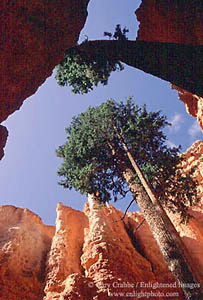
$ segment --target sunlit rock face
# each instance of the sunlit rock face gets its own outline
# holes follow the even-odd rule
[[[17,300],[21,299],[30,300],[37,300],[42,299],[43,296],[45,272],[45,265],[47,254],[50,249],[55,230],[55,226],[49,226],[43,225],[39,216],[26,209],[17,208],[13,206],[0,206],[0,300]]]
[[[198,140],[189,147],[186,152],[182,154],[183,160],[182,165],[185,173],[190,171],[193,168],[195,168],[194,177],[198,182],[199,183],[198,188],[199,193],[198,195],[200,199],[201,203],[203,203],[203,142],[202,140]]]
[[[60,202],[57,207],[56,232],[54,237],[52,241],[52,245],[47,259],[46,276],[46,282],[45,291],[48,296],[44,299],[49,299],[49,295],[57,294],[65,297],[70,291],[72,286],[71,282],[77,282],[77,284],[86,280],[85,278],[83,279],[84,270],[81,264],[81,259],[82,251],[84,240],[84,228],[88,228],[88,219],[84,213],[80,211],[64,206]],[[72,276],[73,274],[77,274],[77,276]]]
[[[80,32],[84,25],[87,15],[87,5],[90,0],[52,0],[48,1],[34,0],[23,0],[13,1],[3,0],[0,4],[0,14],[1,12],[0,25],[1,30],[0,39],[0,83],[0,123],[8,117],[12,113],[19,109],[26,98],[35,93],[39,86],[51,75],[54,68],[63,58],[66,49],[76,44]]]
[[[181,0],[183,1],[176,0],[172,1],[168,0],[142,0],[140,7],[135,11],[138,21],[140,22],[137,40],[147,41],[170,42],[197,45],[203,45],[203,20],[202,1],[193,1]],[[178,87],[173,86],[178,92],[179,99],[184,102],[188,113],[196,118],[203,131],[203,98],[192,94]]]
[[[0,206],[0,300],[57,300],[75,300],[79,299],[86,300],[103,300],[108,298],[139,299],[138,294],[149,292],[157,293],[156,299],[164,299],[162,292],[174,294],[174,299],[180,299],[185,299],[167,266],[155,240],[146,222],[139,226],[143,220],[142,212],[129,212],[122,221],[123,213],[112,206],[100,206],[95,198],[89,196],[83,212],[65,206],[59,203],[57,207],[57,213],[56,226],[47,226],[43,224],[39,216],[26,209],[17,208],[13,206]],[[203,259],[202,255],[203,241],[203,141],[196,141],[183,155],[184,172],[190,171],[192,167],[197,167],[194,176],[199,183],[199,192],[200,204],[189,210],[193,217],[187,225],[181,224],[178,214],[168,214],[171,219],[190,254],[193,266],[198,271],[200,283],[203,277]],[[163,288],[163,284],[171,284],[171,287]]]
[[[119,221],[123,214],[112,206],[104,207],[100,207],[96,202],[89,198],[89,202],[85,205],[84,212],[80,212],[64,206],[60,204],[60,209],[58,206],[58,215],[56,223],[56,234],[53,239],[51,250],[48,257],[46,270],[47,274],[44,300],[49,300],[58,299],[63,300],[67,299],[100,300],[117,297],[137,299],[136,293],[140,295],[147,292],[151,291],[151,286],[142,286],[145,284],[156,284],[157,278],[153,270],[153,259],[149,260],[140,247],[131,230],[129,221],[131,217],[127,217],[126,222]],[[173,277],[170,273],[168,276],[160,277],[159,282],[168,282],[170,277],[171,282],[174,283]],[[178,288],[174,287],[166,291],[179,293],[179,299],[184,299],[181,292]],[[163,289],[156,287],[156,293],[162,294]],[[159,260],[160,254],[159,249],[155,246],[156,248]],[[163,272],[168,273],[166,265]],[[131,222],[134,222],[134,215]],[[162,299],[161,296],[156,299]],[[149,227],[145,230],[149,231]]]
[[[150,263],[137,252],[128,235],[123,222],[113,222],[121,218],[122,214],[113,208],[99,207],[97,203],[92,203],[91,198],[88,203],[87,203],[83,212],[77,211],[59,204],[57,211],[58,215],[56,223],[56,234],[53,241],[47,264],[48,271],[45,291],[47,296],[43,299],[52,299],[53,296],[63,299],[77,299],[77,293],[79,297],[78,299],[104,299],[108,297],[108,293],[119,291],[118,285],[128,281],[130,286],[122,288],[122,292],[133,292],[132,284],[136,281],[152,280],[154,282],[154,277],[152,272]]]
[[[185,299],[172,274],[168,269],[167,265],[151,232],[145,221],[140,227],[140,225],[143,219],[142,212],[128,213],[124,220],[120,220],[123,215],[121,211],[116,210],[113,206],[99,206],[95,199],[89,195],[88,203],[85,204],[84,212],[79,212],[71,209],[60,204],[58,207],[58,215],[56,223],[56,234],[53,239],[52,248],[47,261],[48,278],[45,290],[45,295],[44,300],[64,299],[82,299],[86,300],[97,299],[102,300],[108,297],[122,297],[122,299],[127,299],[126,295],[129,293],[131,299],[139,299],[135,291],[135,285],[137,293],[143,293],[152,291],[152,284],[171,284],[171,288],[161,288],[160,286],[153,291],[157,295],[156,299],[164,299],[161,295],[167,292],[179,299]],[[201,250],[203,246],[203,208],[201,203],[203,203],[203,193],[202,189],[203,183],[202,162],[203,164],[203,141],[196,141],[183,155],[184,159],[183,164],[185,173],[189,171],[196,166],[196,170],[194,176],[199,183],[199,196],[201,200],[199,205],[190,209],[190,213],[194,218],[191,219],[188,225],[181,225],[179,217],[175,214],[168,214],[180,235],[189,252],[194,266],[199,272],[199,282],[203,277],[203,262]],[[79,249],[80,257],[76,257],[72,249]],[[75,225],[80,238],[75,233]],[[82,225],[78,229],[78,224]],[[58,275],[61,269],[61,275]],[[67,246],[71,243],[70,248]],[[68,232],[70,236],[68,240]],[[52,282],[51,286],[48,282]]]
[[[157,287],[153,289],[158,295],[155,299],[165,299],[160,295],[165,292],[178,294],[178,299],[184,299],[181,291],[175,282],[146,223],[137,229],[143,218],[141,213],[128,213],[124,221],[119,221],[123,214],[112,206],[101,207],[95,202],[92,206],[90,202],[85,205],[84,213],[59,204],[57,210],[56,231],[54,226],[47,226],[43,225],[40,218],[32,212],[11,206],[0,206],[0,263],[1,269],[0,278],[1,282],[0,295],[0,300],[41,300],[64,300],[68,299],[99,300],[116,297],[122,293],[122,299],[127,299],[127,294],[133,299],[139,299],[138,294],[152,291],[152,286],[159,284],[169,283],[173,286],[169,288]],[[173,216],[173,221],[187,247],[191,253],[201,275],[202,258],[200,249],[203,243],[203,234],[202,230],[203,218],[201,207],[192,210],[194,217],[189,226],[179,225],[177,216]]]

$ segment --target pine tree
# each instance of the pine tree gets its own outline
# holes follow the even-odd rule
[[[128,28],[121,29],[120,25],[117,25],[114,34],[105,31],[104,35],[114,39],[108,40],[100,40],[90,41],[86,40],[78,46],[66,50],[64,59],[56,68],[56,75],[57,83],[61,86],[70,85],[74,93],[87,93],[100,83],[107,85],[110,74],[114,71],[124,69],[124,64],[134,67],[170,82],[197,95],[203,96],[203,92],[201,80],[202,76],[201,71],[202,69],[200,65],[202,61],[202,46],[197,46],[172,43],[149,42],[136,40],[128,40],[127,36]]]
[[[179,213],[183,222],[187,222],[190,217],[187,212],[188,206],[193,204],[197,199],[196,189],[197,184],[192,178],[190,173],[184,177],[181,173],[181,158],[179,154],[180,148],[169,148],[166,144],[166,137],[163,132],[164,127],[169,124],[164,116],[159,112],[148,112],[145,105],[141,109],[129,99],[125,103],[110,100],[97,107],[90,107],[86,112],[74,117],[71,124],[66,130],[68,135],[66,143],[58,148],[57,155],[64,160],[58,171],[58,175],[64,177],[59,183],[66,188],[73,188],[83,194],[91,194],[98,197],[104,203],[112,199],[117,200],[119,196],[125,196],[129,189],[137,202],[150,228],[171,271],[179,283],[190,283],[198,280],[190,263],[190,258],[175,229],[164,211],[163,207],[167,207],[171,211]],[[200,299],[200,293],[198,289],[183,288],[187,299]],[[146,182],[146,187],[143,183],[143,177]]]

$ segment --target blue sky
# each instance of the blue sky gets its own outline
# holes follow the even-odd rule
[[[68,126],[73,116],[87,109],[89,105],[93,106],[98,105],[110,98],[118,101],[125,100],[128,96],[132,96],[138,105],[146,103],[149,110],[161,110],[172,124],[171,128],[166,130],[170,146],[181,144],[184,152],[195,140],[203,138],[201,131],[195,119],[187,114],[183,103],[178,100],[177,92],[170,88],[169,83],[130,67],[126,66],[124,71],[115,73],[111,76],[108,86],[100,86],[87,95],[75,95],[71,93],[71,89],[58,87],[53,76],[48,78],[35,94],[26,100],[20,110],[15,112],[3,124],[9,129],[9,136],[5,150],[5,156],[0,163],[0,177],[1,205],[13,205],[24,208],[28,208],[39,215],[45,224],[55,224],[56,206],[59,201],[76,209],[82,209],[87,197],[75,192],[66,190],[57,184],[58,180],[57,169],[62,162],[55,154],[55,149],[66,141],[64,128]],[[88,9],[89,15],[80,39],[84,39],[86,34],[91,39],[102,39],[104,30],[113,32],[117,23],[130,29],[129,39],[135,39],[138,27],[138,23],[134,11],[139,5],[141,1],[128,0],[124,1],[110,0],[97,1],[91,0]],[[116,206],[124,210],[130,198],[118,202]],[[134,203],[131,210],[137,209]]]

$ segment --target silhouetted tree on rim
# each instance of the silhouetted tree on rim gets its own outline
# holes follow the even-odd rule
[[[203,64],[202,54],[203,46],[197,46],[172,43],[148,42],[136,40],[137,41],[128,40],[126,36],[128,29],[122,29],[118,24],[114,34],[107,32],[103,34],[111,39],[105,40],[86,41],[75,47],[66,50],[64,59],[57,67],[56,79],[60,86],[71,85],[73,93],[87,93],[100,83],[106,85],[111,72],[124,69],[123,63],[137,68],[160,78],[168,81],[186,90],[198,95],[203,96],[202,74]]]
[[[178,282],[185,285],[183,289],[187,299],[200,299],[201,295],[199,288],[189,289],[187,285],[198,281],[198,276],[192,266],[189,255],[174,227],[167,216],[163,208],[164,206],[173,212],[179,212],[182,222],[187,222],[189,217],[187,210],[189,206],[197,201],[197,182],[192,179],[191,173],[183,176],[181,172],[179,148],[168,148],[166,144],[166,138],[162,130],[168,123],[165,116],[161,116],[160,112],[147,112],[146,107],[139,108],[129,98],[125,104],[110,100],[97,107],[91,107],[85,112],[73,118],[71,124],[66,130],[68,136],[66,142],[57,149],[57,156],[64,160],[58,171],[58,175],[64,177],[59,183],[66,188],[73,188],[83,194],[97,195],[98,199],[104,203],[112,198],[116,201],[120,195],[125,196],[129,189],[140,208],[150,228],[171,271]]]

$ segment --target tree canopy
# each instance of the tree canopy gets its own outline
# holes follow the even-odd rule
[[[58,171],[58,175],[62,177],[60,184],[66,188],[73,188],[83,194],[86,193],[94,194],[99,193],[99,198],[104,202],[114,198],[115,202],[120,196],[124,197],[129,190],[123,177],[123,168],[131,168],[131,164],[123,148],[121,141],[118,136],[117,131],[122,135],[136,162],[151,185],[157,197],[163,205],[165,205],[174,212],[178,211],[181,215],[183,219],[187,220],[187,207],[197,200],[196,193],[196,181],[192,179],[191,174],[182,175],[181,170],[181,156],[179,155],[180,147],[176,148],[169,148],[166,143],[166,137],[163,131],[165,127],[169,125],[165,116],[161,115],[161,111],[155,112],[148,112],[146,106],[139,107],[129,98],[126,103],[122,102],[118,103],[113,100],[109,100],[97,107],[89,107],[87,111],[73,118],[70,126],[66,129],[67,135],[67,139],[64,145],[60,146],[57,151],[57,156],[63,158],[63,162]],[[139,183],[139,178],[135,175],[135,179]]]
[[[100,83],[106,85],[110,76],[111,72],[118,70],[123,70],[124,68],[120,61],[115,57],[111,56],[111,59],[104,53],[98,55],[93,53],[91,55],[86,53],[85,51],[81,51],[81,46],[82,46],[83,48],[84,44],[88,44],[88,39],[81,44],[80,47],[74,47],[66,50],[65,56],[63,61],[56,67],[56,78],[57,82],[60,86],[71,85],[73,93],[80,93],[82,94],[87,93]],[[120,25],[117,25],[114,34],[108,32],[104,32],[104,36],[113,37],[114,40],[122,41],[127,40],[126,33],[129,31],[125,27],[122,31]]]
[[[66,50],[64,59],[56,68],[56,75],[57,83],[61,86],[70,85],[74,93],[87,93],[100,83],[107,85],[111,72],[118,70],[123,70],[124,66],[123,63],[136,68],[170,82],[179,87],[198,95],[203,96],[202,81],[201,83],[202,74],[200,65],[202,60],[202,46],[197,46],[174,43],[150,42],[135,40],[137,41],[128,40],[126,36],[128,29],[121,29],[120,25],[117,25],[114,34],[107,32],[103,33],[110,40],[102,40],[88,41],[88,39],[82,43]]]

